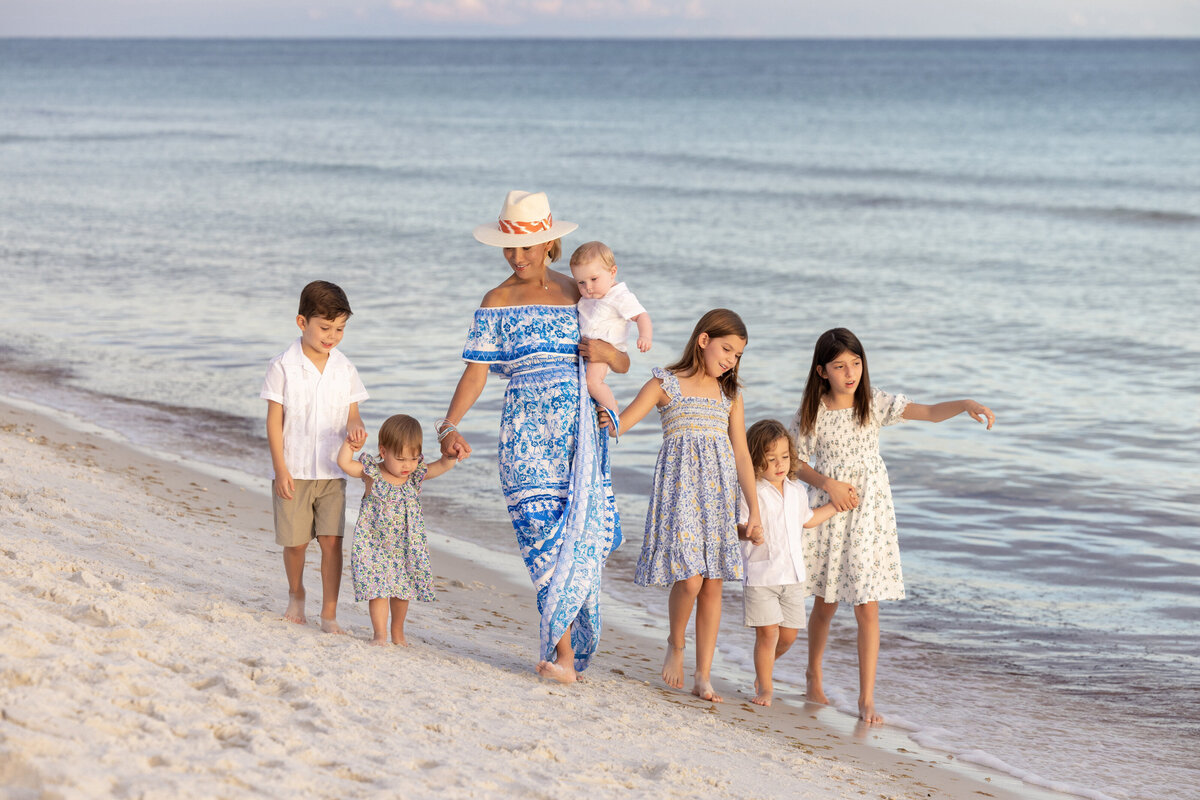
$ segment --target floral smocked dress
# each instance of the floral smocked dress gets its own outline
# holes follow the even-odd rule
[[[664,437],[656,462],[653,492],[647,512],[644,544],[636,567],[635,584],[665,586],[698,574],[710,579],[741,580],[742,561],[737,539],[736,520],[739,487],[733,450],[728,433],[732,400],[722,394],[719,399],[683,395],[675,374],[657,367],[652,372],[671,401],[659,409]]]
[[[827,602],[844,602],[859,605],[874,601],[903,599],[905,595],[900,559],[896,518],[886,467],[879,453],[878,435],[881,427],[899,423],[910,398],[873,389],[871,415],[866,425],[858,425],[853,408],[831,410],[821,404],[812,434],[806,436],[799,434],[800,410],[795,415],[792,426],[799,459],[823,475],[856,486],[860,506],[850,511],[838,514],[804,535],[806,593],[823,598]],[[827,493],[815,487],[809,487],[809,503],[814,509],[831,501]]]
[[[371,478],[371,489],[362,499],[351,552],[352,576],[356,601],[393,597],[406,600],[433,601],[435,596],[426,538],[426,532],[418,496],[429,467],[422,460],[403,485],[393,485],[381,477],[378,457],[363,453],[361,460],[365,477]]]

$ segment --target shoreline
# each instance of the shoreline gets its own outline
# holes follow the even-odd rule
[[[3,742],[0,775],[15,791],[78,793],[164,790],[178,796],[258,796],[286,788],[284,772],[318,795],[361,796],[400,786],[413,795],[476,797],[529,791],[535,776],[566,786],[655,791],[669,795],[841,797],[860,790],[888,797],[1066,797],[919,746],[893,726],[867,728],[836,709],[805,703],[800,693],[779,683],[772,708],[753,707],[723,675],[713,675],[727,702],[715,705],[660,684],[660,621],[606,596],[605,634],[584,685],[565,687],[535,677],[537,613],[521,561],[448,536],[450,519],[426,515],[439,598],[434,604],[413,603],[407,627],[415,648],[370,648],[366,605],[348,601],[346,572],[338,618],[351,637],[320,635],[312,596],[307,627],[280,621],[285,593],[266,490],[236,484],[229,474],[147,452],[83,421],[72,424],[53,419],[26,401],[0,396],[0,468],[6,475],[0,517],[14,536],[0,563],[3,592]],[[368,757],[340,761],[314,752],[359,733],[377,740]],[[423,741],[430,752],[398,771],[387,760]],[[374,706],[394,692],[398,680],[405,696],[372,724]],[[313,594],[319,561],[310,547],[306,586]],[[668,730],[675,747],[659,746]],[[453,767],[439,758],[450,747]]]

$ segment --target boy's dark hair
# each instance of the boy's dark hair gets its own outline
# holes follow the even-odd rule
[[[301,293],[298,314],[306,319],[311,319],[315,317],[332,320],[344,316],[348,318],[353,313],[346,295],[340,287],[333,283],[326,281],[318,280],[311,282],[305,286]]]
[[[756,476],[765,472],[767,468],[767,452],[780,438],[788,441],[790,464],[788,478],[796,479],[799,469],[799,461],[794,440],[782,423],[772,418],[755,422],[747,432],[747,446]]]

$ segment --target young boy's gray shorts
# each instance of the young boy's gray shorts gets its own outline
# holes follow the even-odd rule
[[[295,480],[292,500],[283,499],[274,491],[275,485],[272,481],[274,519],[276,538],[276,544],[289,547],[304,545],[317,536],[344,536],[345,518],[345,479],[320,479],[316,480]]]
[[[803,583],[769,586],[743,586],[743,599],[744,625],[748,627],[760,627],[774,625],[797,629],[804,629],[806,620]]]

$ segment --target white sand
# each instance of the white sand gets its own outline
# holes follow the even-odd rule
[[[735,697],[719,708],[664,688],[656,678],[661,652],[635,635],[610,629],[584,685],[563,687],[541,681],[532,673],[537,628],[531,590],[444,551],[432,552],[440,600],[410,607],[409,648],[369,646],[365,604],[353,604],[347,564],[339,619],[352,636],[323,635],[316,627],[319,591],[317,547],[311,546],[307,574],[309,626],[281,621],[286,592],[279,548],[273,544],[269,498],[0,402],[0,795],[7,798],[391,797],[426,798],[546,797],[584,791],[588,797],[823,798],[1029,797],[1033,793],[972,769],[947,766],[894,733],[855,739],[817,719],[837,712],[785,705],[761,711]]]

